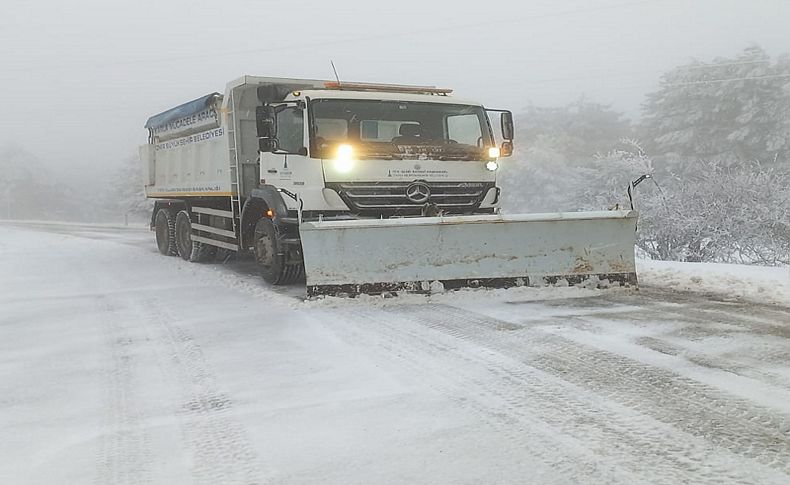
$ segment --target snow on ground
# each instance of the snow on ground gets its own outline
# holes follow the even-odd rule
[[[790,267],[772,267],[729,264],[672,262],[666,261],[638,260],[637,266],[640,284],[651,286],[668,288],[680,291],[712,293],[731,298],[738,298],[752,301],[790,306]]]
[[[660,267],[644,269],[642,289],[536,288],[462,291],[425,296],[304,301],[299,286],[273,289],[260,281],[250,260],[209,264],[192,264],[157,254],[151,233],[140,229],[39,224],[0,224],[0,474],[0,483],[295,483],[630,483],[790,483],[790,309],[666,289]]]

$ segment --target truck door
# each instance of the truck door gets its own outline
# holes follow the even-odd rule
[[[304,186],[307,157],[307,141],[305,125],[305,112],[301,107],[292,105],[278,105],[276,109],[276,148],[270,152],[262,152],[260,156],[260,179],[271,185],[287,189],[298,194]]]

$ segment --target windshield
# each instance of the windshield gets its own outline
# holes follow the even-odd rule
[[[444,160],[483,160],[488,146],[492,146],[491,135],[484,109],[479,106],[399,101],[319,99],[311,102],[311,145],[313,156],[319,158],[331,158],[340,142],[352,144],[359,155],[389,159],[419,159],[430,158]]]

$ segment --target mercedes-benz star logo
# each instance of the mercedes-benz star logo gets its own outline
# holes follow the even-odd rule
[[[406,196],[411,202],[418,203],[422,203],[427,202],[430,197],[430,190],[427,184],[420,182],[415,182],[406,187]]]

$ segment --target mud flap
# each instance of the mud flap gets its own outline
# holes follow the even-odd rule
[[[634,251],[637,211],[614,211],[406,218],[397,219],[303,222],[300,226],[308,295],[376,293],[401,290],[427,291],[431,282],[439,281],[447,288],[466,286],[506,286],[537,284],[563,279],[575,283],[593,276],[636,286]]]

